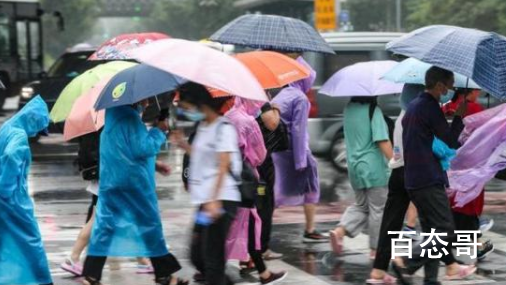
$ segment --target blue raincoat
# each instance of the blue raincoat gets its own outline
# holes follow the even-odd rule
[[[166,139],[165,135],[159,128],[152,128],[149,132],[141,119],[139,111],[129,106],[121,106],[106,110],[105,125],[100,141],[100,166],[99,197],[96,213],[96,218],[93,228],[87,255],[98,256],[158,257],[169,253],[165,243],[155,188],[155,158]]]
[[[4,285],[23,284],[45,284],[52,283],[47,259],[44,249],[38,225],[34,215],[33,204],[28,192],[27,178],[31,162],[31,153],[28,138],[36,136],[39,132],[47,128],[49,121],[48,107],[38,95],[33,99],[20,111],[5,123],[0,129],[0,284]]]

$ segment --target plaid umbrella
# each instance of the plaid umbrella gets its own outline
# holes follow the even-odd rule
[[[422,28],[414,31],[398,39],[388,43],[387,50],[399,54],[416,58],[424,62],[459,73],[473,79],[478,85],[498,98],[506,98],[506,38],[495,33],[452,26],[437,25]]]
[[[270,15],[248,14],[237,18],[220,29],[211,36],[210,40],[226,44],[231,44],[266,50],[275,50],[291,52],[314,52],[334,54],[333,50],[326,42],[316,30],[303,21],[296,19],[282,16]]]

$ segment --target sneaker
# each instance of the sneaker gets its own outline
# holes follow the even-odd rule
[[[494,220],[492,219],[480,218],[479,222],[480,224],[480,229],[481,233],[484,233],[489,231],[494,225]]]
[[[323,234],[315,230],[311,233],[305,232],[303,238],[303,243],[324,243],[328,242],[329,239],[329,235],[327,234]]]
[[[284,255],[280,253],[277,253],[269,249],[264,253],[262,255],[263,259],[267,261],[272,260],[281,259]]]
[[[269,278],[265,279],[260,278],[261,284],[263,285],[267,285],[276,284],[283,281],[287,276],[289,274],[286,272],[281,272],[277,273],[271,273],[271,275]]]
[[[139,274],[154,274],[154,270],[153,266],[149,265],[137,264],[137,269],[136,273]]]
[[[482,248],[478,250],[477,257],[478,260],[482,260],[487,256],[494,251],[495,248],[493,244],[490,240],[489,240],[484,243],[483,242]]]
[[[76,276],[81,276],[83,271],[83,265],[79,262],[73,262],[71,258],[69,257],[68,256],[65,260],[65,262],[60,265],[60,268]]]

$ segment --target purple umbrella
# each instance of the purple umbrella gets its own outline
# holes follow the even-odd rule
[[[344,68],[337,72],[323,85],[319,92],[326,95],[334,97],[367,96],[376,96],[400,93],[402,92],[403,84],[395,83],[379,79],[392,68],[399,63],[392,61],[371,61],[369,62],[361,62]]]

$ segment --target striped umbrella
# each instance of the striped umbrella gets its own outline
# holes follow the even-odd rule
[[[257,49],[282,51],[291,52],[313,52],[334,54],[333,50],[315,29],[306,23],[300,20],[292,18],[274,15],[248,14],[237,18],[220,29],[211,36],[210,40],[226,44],[233,44]]]
[[[506,37],[500,35],[495,33],[452,26],[438,25],[421,28],[414,31],[398,39],[388,43],[387,50],[399,54],[415,58],[427,63],[459,73],[472,79],[481,87],[495,96],[499,98],[506,98]]]

